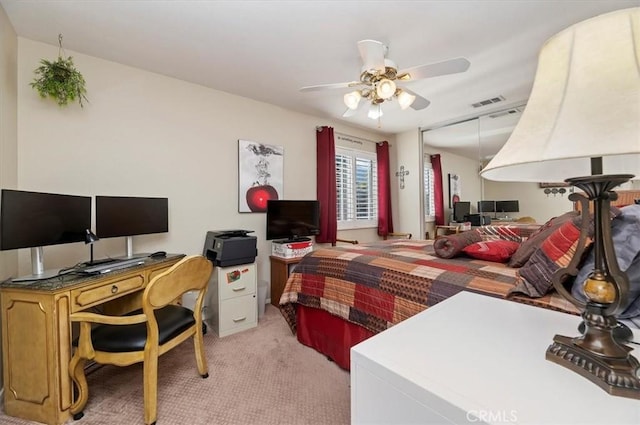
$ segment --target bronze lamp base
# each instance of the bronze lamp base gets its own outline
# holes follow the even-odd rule
[[[601,358],[573,343],[574,338],[556,335],[553,344],[547,349],[545,358],[578,373],[593,382],[612,395],[636,399],[640,399],[640,379],[636,375],[636,371],[640,370],[640,364],[636,358],[632,356],[620,359]]]

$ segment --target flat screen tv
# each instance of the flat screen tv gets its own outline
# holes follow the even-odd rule
[[[86,230],[91,228],[91,197],[15,190],[2,189],[1,195],[0,220],[0,250],[9,250],[23,248],[32,248],[45,246],[78,242],[84,242]]]
[[[459,201],[454,203],[453,207],[453,211],[454,221],[460,223],[465,221],[465,216],[470,214],[470,201]]]
[[[126,237],[126,257],[133,258],[133,236],[168,232],[168,198],[113,196],[96,196],[96,233],[99,238]]]
[[[495,201],[485,200],[480,200],[482,201],[478,201],[477,205],[478,213],[492,212],[496,212],[495,205]]]
[[[313,200],[270,200],[267,202],[266,219],[266,240],[272,240],[276,239],[299,240],[309,236],[319,234],[319,201]]]
[[[519,201],[517,200],[506,200],[504,201],[496,201],[496,209],[495,207],[496,212],[503,212],[507,213],[514,212],[519,212]]]

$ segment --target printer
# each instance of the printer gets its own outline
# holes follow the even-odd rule
[[[203,256],[213,262],[215,266],[224,267],[253,263],[257,254],[256,244],[258,239],[254,236],[247,235],[254,232],[250,230],[220,230],[216,231],[207,231],[203,252]]]

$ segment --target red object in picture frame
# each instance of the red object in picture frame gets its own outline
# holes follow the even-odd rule
[[[259,186],[254,186],[248,189],[246,193],[246,201],[249,208],[252,212],[266,212],[267,204],[267,200],[275,200],[279,199],[277,191],[273,186],[269,185],[257,185]]]

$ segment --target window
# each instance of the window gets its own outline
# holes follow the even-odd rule
[[[336,155],[335,159],[336,167],[337,201],[337,215],[338,229],[345,229],[369,227],[377,227],[377,168],[376,157],[374,153],[336,147]]]
[[[435,221],[435,207],[434,194],[435,190],[434,185],[434,173],[429,156],[425,157],[423,162],[424,166],[424,185],[425,197],[424,201],[425,217],[425,221]]]

